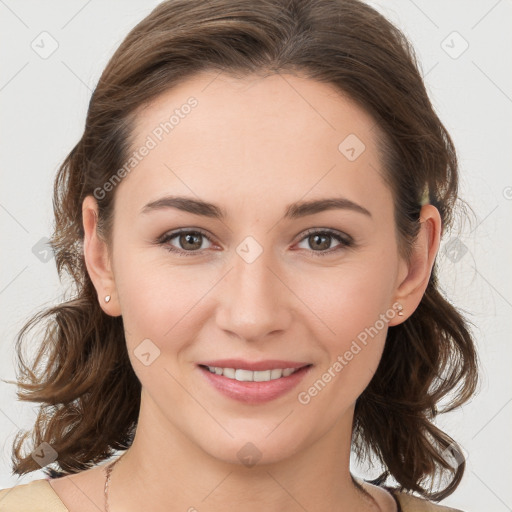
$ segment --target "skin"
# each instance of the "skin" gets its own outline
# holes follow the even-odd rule
[[[112,248],[97,235],[97,203],[91,195],[83,202],[84,252],[89,273],[106,315],[123,316],[128,352],[143,389],[139,420],[134,442],[113,473],[110,494],[110,511],[226,510],[271,511],[325,510],[342,511],[396,510],[395,502],[385,490],[365,483],[373,503],[351,483],[349,468],[351,428],[355,403],[376,371],[385,343],[387,327],[406,320],[417,307],[426,288],[439,245],[441,222],[437,209],[429,204],[421,208],[421,229],[409,262],[400,257],[394,223],[392,194],[382,178],[382,166],[376,144],[378,132],[373,118],[329,85],[288,74],[239,79],[205,72],[162,94],[136,117],[134,148],[140,147],[154,128],[193,95],[199,103],[116,187]],[[201,375],[197,362],[234,356],[251,361],[278,359],[309,362],[314,366],[298,387],[285,395],[264,404],[244,404],[219,394]],[[104,467],[99,467],[50,482],[71,511],[103,510]],[[306,405],[296,398],[324,374],[365,328],[371,326],[398,301],[403,305],[404,316],[396,316]],[[169,208],[144,214],[140,210],[149,202],[171,194],[209,201],[227,212],[223,221]],[[350,209],[333,209],[296,219],[283,219],[286,207],[294,201],[344,197],[368,210],[370,216]],[[208,236],[195,241],[198,250],[182,246],[179,236],[165,243],[194,255],[181,257],[155,242],[165,233],[181,228],[204,230]],[[334,237],[326,240],[321,257],[306,229],[329,229],[352,236],[355,245],[347,248]],[[337,148],[349,134],[355,134],[367,147],[355,161],[349,161]],[[159,348],[160,356],[146,367],[133,352],[145,338]],[[263,252],[249,264],[235,250],[247,236],[253,236]],[[249,441],[262,456],[254,467],[243,466],[236,453]]]

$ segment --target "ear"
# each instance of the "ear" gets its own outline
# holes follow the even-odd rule
[[[84,232],[84,257],[88,273],[92,281],[98,295],[98,300],[101,307],[105,313],[111,316],[120,316],[121,314],[110,257],[106,241],[98,235],[97,229],[98,217],[98,206],[95,198],[91,194],[84,199],[82,206],[82,213]],[[110,302],[105,302],[105,297],[110,295]]]
[[[403,308],[401,317],[397,315],[389,321],[389,325],[396,325],[406,320],[417,308],[426,290],[440,243],[442,223],[439,211],[431,204],[423,206],[420,212],[420,229],[416,240],[413,246],[409,262],[403,261],[399,275],[395,296],[395,301],[401,304]]]

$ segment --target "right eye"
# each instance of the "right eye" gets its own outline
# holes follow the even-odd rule
[[[200,253],[204,250],[201,247],[205,239],[211,242],[209,236],[200,230],[183,229],[176,231],[167,233],[157,242],[170,252],[176,253],[179,256],[191,256]],[[178,247],[170,243],[175,239],[177,240]]]

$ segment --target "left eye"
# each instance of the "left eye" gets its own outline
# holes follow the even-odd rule
[[[321,256],[326,255],[338,250],[351,246],[353,242],[350,236],[336,232],[326,231],[311,231],[299,242],[301,243],[305,242],[309,247],[304,247],[308,249],[312,248],[315,256]],[[339,245],[333,249],[331,246],[333,239],[338,241]]]

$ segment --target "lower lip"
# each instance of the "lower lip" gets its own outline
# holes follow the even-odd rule
[[[250,404],[257,404],[267,402],[276,399],[292,390],[301,381],[311,368],[311,366],[303,367],[289,376],[276,379],[264,382],[255,382],[239,381],[220,375],[211,372],[206,368],[199,366],[199,368],[211,384],[219,391],[229,398],[242,402]]]

